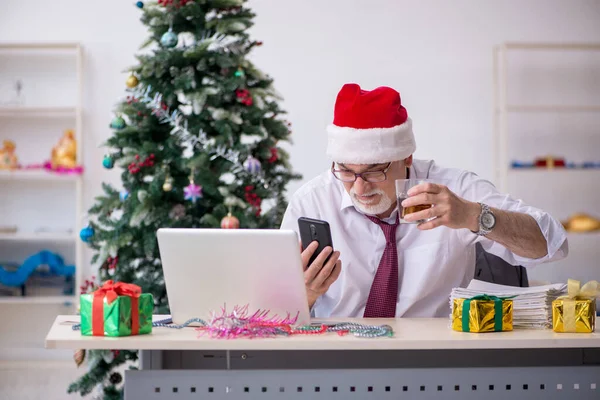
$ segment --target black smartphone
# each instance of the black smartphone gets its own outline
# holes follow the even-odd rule
[[[308,265],[310,266],[323,249],[328,246],[333,249],[333,245],[330,227],[327,221],[303,217],[299,217],[298,223],[303,250],[306,249],[312,241],[317,241],[319,245],[317,249],[313,254]]]

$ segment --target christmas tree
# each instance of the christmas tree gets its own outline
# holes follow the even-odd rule
[[[138,63],[129,69],[124,98],[116,107],[114,119],[109,123],[113,133],[106,143],[107,154],[102,162],[105,168],[123,167],[121,189],[103,183],[103,191],[89,211],[89,225],[81,230],[80,237],[95,251],[91,263],[99,268],[98,274],[100,282],[110,279],[139,285],[144,292],[154,294],[156,313],[169,313],[155,231],[162,227],[199,228],[278,228],[286,208],[285,189],[289,181],[301,177],[290,170],[287,153],[277,145],[290,140],[290,124],[282,118],[286,113],[276,104],[280,99],[273,88],[271,79],[249,61],[248,54],[262,42],[251,40],[247,30],[252,26],[254,15],[244,4],[246,0],[158,0],[158,3],[136,3],[141,12],[141,20],[151,34],[136,57]],[[137,362],[137,353],[133,351],[78,351],[75,356],[77,364],[87,363],[88,371],[68,388],[69,393],[100,393],[103,399],[119,399],[123,397],[122,376],[116,369]],[[87,281],[81,292],[93,290],[93,286]]]

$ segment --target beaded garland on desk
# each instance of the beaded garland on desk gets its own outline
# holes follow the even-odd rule
[[[229,314],[224,308],[219,316],[214,314],[209,322],[199,318],[192,318],[181,324],[173,324],[171,319],[167,319],[153,322],[152,326],[174,329],[182,329],[193,324],[200,324],[195,329],[203,334],[207,334],[213,338],[225,339],[246,338],[261,338],[281,336],[306,335],[324,334],[330,332],[334,332],[341,336],[351,334],[357,337],[368,338],[389,337],[393,336],[393,328],[388,325],[370,325],[346,322],[327,324],[314,324],[301,326],[293,328],[298,316],[293,318],[289,315],[283,318],[275,316],[269,317],[269,311],[259,310],[252,315],[248,315],[248,306],[243,307],[237,307]],[[81,329],[79,324],[73,326],[73,330]]]

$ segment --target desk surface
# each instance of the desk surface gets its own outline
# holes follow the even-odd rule
[[[394,328],[394,336],[382,338],[358,338],[351,335],[341,336],[335,333],[286,337],[251,339],[214,339],[203,335],[193,327],[178,329],[160,327],[154,328],[152,334],[116,338],[106,337],[82,336],[80,331],[71,329],[73,325],[79,323],[79,316],[62,315],[57,317],[46,338],[45,347],[51,349],[129,349],[152,350],[339,350],[414,350],[471,349],[534,348],[600,348],[600,332],[589,334],[556,333],[551,330],[515,330],[511,332],[479,333],[464,333],[451,330],[448,318],[350,319],[341,319],[315,320],[315,322],[354,322],[378,325],[388,324]],[[164,315],[158,315],[153,318],[159,320],[169,317]]]

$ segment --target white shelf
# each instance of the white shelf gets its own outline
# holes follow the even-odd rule
[[[77,110],[75,107],[27,107],[25,106],[21,107],[17,106],[13,107],[4,106],[0,106],[0,117],[5,118],[76,118]]]
[[[4,180],[21,181],[53,181],[74,182],[80,179],[81,175],[72,174],[72,175],[53,173],[43,170],[33,170],[0,170],[0,181]]]
[[[77,301],[77,296],[26,296],[22,297],[18,296],[0,296],[0,305],[3,304],[73,304]]]
[[[532,174],[549,173],[562,173],[585,172],[600,172],[600,168],[569,168],[559,167],[549,168],[540,167],[536,168],[509,168],[508,171],[510,173],[520,173],[524,174],[528,173]]]
[[[0,233],[0,241],[29,242],[52,242],[69,243],[73,242],[78,239],[74,234],[60,233],[37,233],[32,232],[28,233],[16,233],[12,234],[8,233]]]
[[[579,112],[600,112],[600,105],[508,105],[506,109],[508,112],[521,113],[551,113],[558,112],[562,113]],[[502,110],[498,110],[499,113]]]
[[[32,43],[24,42],[22,43],[17,42],[13,43],[0,43],[0,49],[25,50],[73,50],[81,48],[78,43],[64,42]]]

